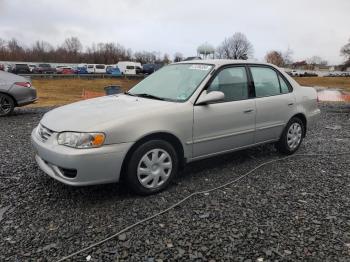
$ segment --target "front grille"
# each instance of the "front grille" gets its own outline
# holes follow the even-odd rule
[[[50,136],[51,138],[51,135],[55,132],[47,128],[40,124],[39,123],[38,130],[38,135],[43,142],[47,141]]]

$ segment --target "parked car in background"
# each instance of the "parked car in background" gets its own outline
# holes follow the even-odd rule
[[[130,61],[122,61],[117,63],[117,67],[118,67],[122,74],[129,75],[136,75],[136,69],[139,63],[137,63]]]
[[[75,103],[54,109],[46,113],[32,133],[31,137],[36,153],[36,160],[41,169],[53,178],[68,185],[77,186],[115,182],[123,178],[137,194],[150,194],[158,192],[166,188],[182,166],[186,163],[267,143],[275,143],[277,149],[284,154],[292,154],[298,150],[308,130],[313,126],[320,114],[317,103],[317,93],[312,87],[302,87],[282,70],[270,64],[249,62],[245,60],[201,60],[176,63],[165,67],[149,76],[137,84],[127,93],[102,97]]]
[[[75,70],[71,67],[63,67],[61,73],[62,74],[75,74]]]
[[[29,64],[31,65],[28,65],[31,73],[33,73],[33,72],[36,67],[37,66],[33,64]]]
[[[11,72],[11,73],[18,74],[30,74],[31,72],[29,66],[26,64],[16,64],[12,67]]]
[[[4,68],[5,70],[3,71],[10,72],[11,72],[12,68],[12,66],[8,64],[4,66],[6,67]]]
[[[106,65],[102,64],[88,64],[87,67],[87,71],[92,74],[100,74],[98,73],[105,74],[106,72]]]
[[[102,64],[96,64],[95,67],[95,73],[98,74],[105,74],[106,72],[106,65]]]
[[[83,67],[78,66],[75,71],[77,75],[78,74],[88,74],[89,73],[87,69],[88,68],[83,66]]]
[[[163,65],[159,64],[144,64],[142,69],[142,73],[145,74],[151,74],[156,71],[160,69]]]
[[[122,75],[118,67],[110,66],[108,66],[106,72],[106,73],[111,75],[114,76],[120,76]]]
[[[57,74],[61,74],[64,67],[67,67],[65,66],[57,66],[56,68],[56,72]]]
[[[34,102],[37,100],[37,96],[36,91],[34,87],[32,87],[31,82],[27,78],[10,73],[2,71],[0,71],[0,116],[4,116],[8,115],[12,113],[15,107],[23,106]]]
[[[51,74],[56,73],[56,68],[50,66],[52,65],[49,64],[40,64],[32,71],[39,74]]]
[[[0,64],[0,71],[5,71],[5,66],[2,64]]]

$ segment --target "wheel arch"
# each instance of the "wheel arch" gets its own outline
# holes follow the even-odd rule
[[[294,115],[290,118],[292,119],[293,118],[298,118],[303,122],[304,128],[304,137],[305,137],[307,130],[307,120],[306,116],[302,113],[298,113]]]
[[[183,167],[186,161],[184,155],[184,148],[179,138],[173,134],[166,132],[158,132],[154,133],[148,134],[136,141],[130,148],[125,156],[122,164],[120,178],[124,178],[123,177],[126,171],[127,164],[131,157],[133,152],[142,144],[151,140],[163,140],[169,142],[174,148],[177,153],[179,161],[180,167],[180,168]]]
[[[8,96],[12,98],[14,102],[15,107],[19,106],[18,105],[17,101],[13,95],[9,93],[1,91],[0,90],[0,94],[3,94]]]

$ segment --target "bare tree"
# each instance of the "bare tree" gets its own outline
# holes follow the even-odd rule
[[[282,53],[283,58],[285,66],[286,65],[291,65],[293,62],[292,58],[293,52],[293,50],[288,47],[286,51]]]
[[[182,53],[178,52],[176,52],[174,56],[174,62],[179,62],[183,60],[184,58]]]
[[[82,45],[80,41],[77,37],[69,37],[71,38],[66,38],[64,42],[62,47],[67,51],[67,52],[76,54],[81,51],[82,51]]]
[[[350,61],[350,40],[349,38],[349,42],[342,47],[341,50],[341,54],[346,57],[346,59]]]
[[[285,63],[282,52],[278,51],[271,51],[267,53],[265,57],[266,62],[273,64],[277,66],[281,67],[285,65]]]
[[[154,52],[142,51],[138,52],[135,52],[134,56],[136,61],[140,62],[141,64],[154,63],[155,63],[156,59],[156,56]]]
[[[166,65],[167,64],[171,63],[171,61],[168,54],[164,54],[163,58],[162,63]]]
[[[216,54],[217,58],[234,59],[247,59],[252,56],[253,52],[253,47],[252,45],[247,38],[243,33],[237,32],[232,36],[228,38],[225,39],[219,46],[216,51]]]

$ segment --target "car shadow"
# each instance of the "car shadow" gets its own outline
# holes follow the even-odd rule
[[[107,200],[120,201],[127,199],[141,199],[146,197],[152,199],[162,197],[168,198],[172,195],[176,195],[180,191],[186,189],[187,185],[186,183],[190,181],[193,184],[199,183],[198,186],[203,180],[204,172],[208,174],[213,173],[217,173],[226,167],[230,167],[239,165],[250,162],[253,160],[258,162],[261,159],[265,159],[276,155],[276,151],[272,145],[265,145],[257,147],[217,156],[206,159],[200,160],[187,164],[184,169],[179,172],[179,174],[169,186],[169,187],[159,194],[148,196],[143,196],[135,195],[127,186],[124,182],[108,184],[96,185],[80,187],[74,187],[65,185],[47,176],[40,178],[45,190],[49,190],[50,194],[56,195],[63,199],[68,199],[76,201],[82,201],[86,203],[92,201],[96,204],[103,202]]]

